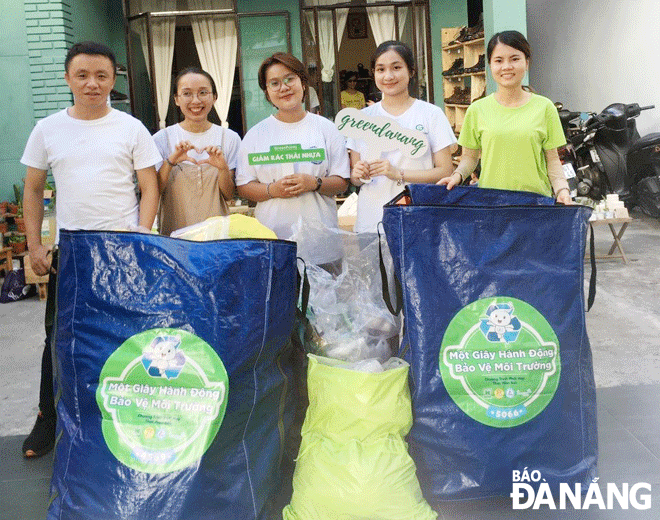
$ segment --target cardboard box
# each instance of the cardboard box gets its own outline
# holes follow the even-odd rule
[[[42,222],[41,235],[41,241],[43,245],[49,245],[54,244],[56,232],[56,220],[54,216],[46,216]]]
[[[339,228],[345,231],[352,232],[356,220],[356,216],[352,215],[347,215],[345,216],[339,216],[338,219]]]

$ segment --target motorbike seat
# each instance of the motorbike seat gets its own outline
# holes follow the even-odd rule
[[[650,147],[660,146],[660,135],[659,131],[654,133],[651,133],[635,141],[630,148],[628,154]]]

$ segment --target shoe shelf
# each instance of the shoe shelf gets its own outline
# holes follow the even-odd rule
[[[123,87],[118,90],[112,90],[111,95],[110,104],[114,107],[120,108],[125,111],[130,113],[130,96],[121,91],[124,90],[128,92],[129,88],[128,75],[125,65],[117,65],[116,70],[116,78],[124,78],[116,83],[123,83]]]
[[[476,30],[476,28],[456,27],[442,28],[441,37],[442,46],[443,90],[446,115],[455,132],[459,133],[462,126],[467,108],[471,103],[485,94],[486,83],[485,66],[485,50],[483,37],[462,41],[466,35]]]

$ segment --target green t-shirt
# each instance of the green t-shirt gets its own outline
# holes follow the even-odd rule
[[[480,187],[533,192],[552,197],[552,188],[548,177],[547,166],[544,151],[562,146],[566,143],[557,110],[550,99],[532,93],[530,100],[523,106],[512,108],[501,106],[492,94],[475,102],[468,108],[458,142],[467,148],[481,150],[481,172],[479,182]]]

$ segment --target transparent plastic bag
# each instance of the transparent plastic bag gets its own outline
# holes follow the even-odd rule
[[[314,354],[346,361],[356,361],[375,358],[383,362],[392,356],[391,343],[396,341],[400,328],[400,320],[389,312],[383,299],[379,263],[377,234],[356,234],[337,230],[319,229],[317,224],[299,221],[295,229],[292,239],[304,244],[310,235],[318,237],[320,233],[331,234],[329,242],[334,247],[341,245],[341,261],[333,264],[332,268],[306,263],[307,274],[310,284],[310,294],[307,316],[313,329],[312,338],[307,348]],[[386,270],[392,273],[391,260],[384,237],[382,242],[384,261],[391,266]]]

